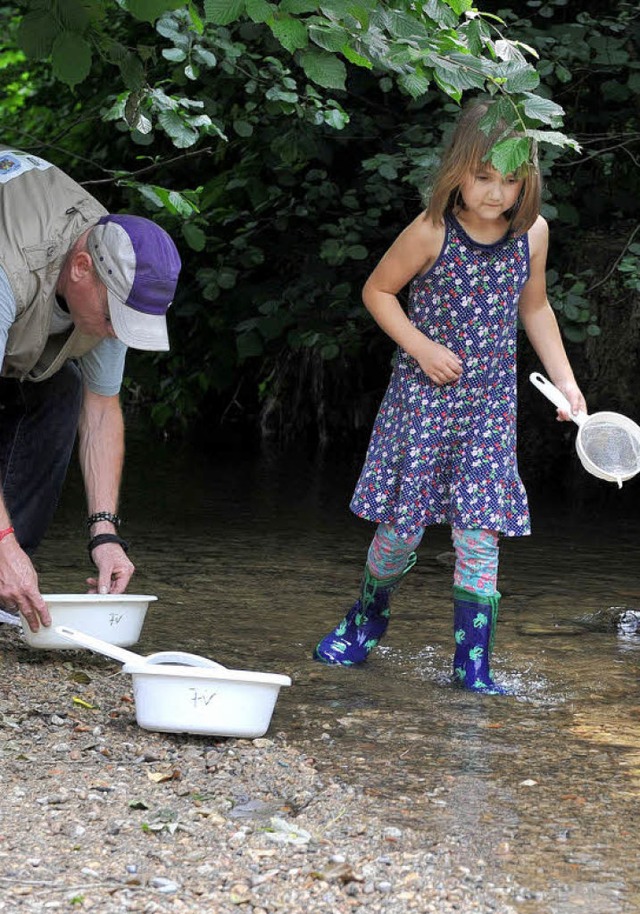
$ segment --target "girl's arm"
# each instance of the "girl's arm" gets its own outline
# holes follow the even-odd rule
[[[434,263],[441,249],[444,238],[444,227],[438,229],[424,212],[414,220],[398,237],[369,277],[363,289],[363,302],[377,323],[399,346],[416,359],[421,368],[433,382],[439,385],[458,381],[462,371],[462,364],[458,356],[446,347],[431,340],[410,322],[397,297],[398,293],[413,277],[422,273]]]
[[[567,398],[574,414],[580,411],[587,411],[585,400],[576,382],[564,347],[556,318],[547,298],[546,285],[546,264],[548,245],[548,227],[546,221],[539,216],[529,232],[530,258],[530,276],[519,299],[519,312],[526,334],[551,380],[563,393]],[[568,420],[572,417],[559,410],[559,418]]]

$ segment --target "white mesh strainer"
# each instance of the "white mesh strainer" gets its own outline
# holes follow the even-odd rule
[[[640,472],[640,426],[622,414],[604,411],[588,415],[583,412],[573,415],[568,401],[561,391],[539,373],[535,372],[530,375],[530,381],[555,405],[567,413],[579,427],[576,439],[576,450],[581,463],[588,472],[601,479],[616,483],[621,488],[623,482],[628,480]]]

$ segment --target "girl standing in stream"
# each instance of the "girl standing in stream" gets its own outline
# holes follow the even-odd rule
[[[518,472],[516,452],[516,342],[518,318],[553,383],[565,394],[574,413],[587,407],[574,378],[546,292],[547,223],[540,214],[541,179],[535,156],[515,174],[502,175],[490,165],[489,151],[505,130],[502,124],[487,135],[479,126],[492,101],[476,101],[463,112],[433,185],[428,208],[401,233],[370,276],[363,290],[363,302],[381,328],[397,343],[398,349],[390,382],[376,419],[365,461],[350,507],[356,515],[379,524],[368,552],[358,599],[343,619],[315,648],[314,658],[329,664],[351,665],[363,663],[387,631],[391,595],[415,562],[415,552],[428,525],[450,523],[456,558],[453,593],[454,635],[453,680],[469,690],[493,694],[505,692],[494,680],[489,663],[501,597],[497,589],[498,537],[530,534],[528,499]],[[408,316],[396,296],[410,282]]]

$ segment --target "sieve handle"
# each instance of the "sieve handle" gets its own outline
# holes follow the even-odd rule
[[[530,382],[549,400],[557,407],[567,413],[578,426],[581,426],[588,417],[586,413],[581,411],[576,414],[573,413],[570,403],[561,391],[542,375],[537,372],[532,372],[529,377]]]
[[[104,655],[123,663],[144,662],[145,658],[143,656],[80,631],[64,625],[54,627],[54,631],[66,640],[93,651]]]

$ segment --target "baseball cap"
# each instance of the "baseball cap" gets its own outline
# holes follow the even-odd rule
[[[110,319],[117,337],[128,346],[136,349],[161,351],[169,349],[166,313],[173,299],[181,266],[180,258],[174,243],[166,231],[147,218],[126,214],[103,216],[90,232],[87,246],[98,276],[107,289]]]

